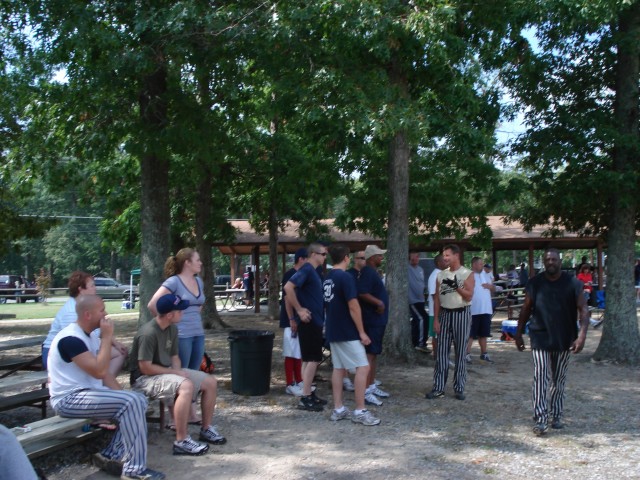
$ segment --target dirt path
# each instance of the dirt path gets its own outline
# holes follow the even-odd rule
[[[576,478],[585,479],[613,479],[640,478],[640,411],[638,404],[640,389],[640,369],[623,366],[591,363],[590,358],[600,338],[601,332],[590,330],[585,351],[574,358],[570,367],[565,408],[567,427],[538,439],[531,432],[531,400],[532,361],[529,352],[519,353],[510,342],[493,342],[488,346],[496,365],[479,365],[477,345],[473,349],[474,363],[470,366],[466,402],[454,400],[450,379],[444,399],[424,400],[424,393],[431,388],[433,361],[423,354],[413,366],[383,361],[379,373],[384,388],[393,395],[380,407],[371,407],[382,420],[380,427],[365,427],[346,420],[335,423],[329,420],[330,409],[322,413],[303,412],[295,408],[296,400],[284,393],[280,332],[275,323],[254,316],[239,316],[228,319],[234,328],[270,329],[277,332],[273,355],[271,393],[258,397],[242,397],[231,392],[227,331],[207,334],[207,351],[212,354],[219,380],[219,401],[214,421],[229,440],[225,446],[212,446],[212,452],[202,457],[175,457],[171,455],[172,435],[168,432],[158,433],[157,425],[150,425],[148,466],[166,472],[167,478],[210,479],[334,479],[361,478],[369,480],[392,478],[473,479],[483,478],[536,479]],[[48,457],[37,464],[45,468],[51,480],[114,479],[85,463],[88,446]],[[1,423],[16,425],[29,415],[38,415],[34,409],[20,409],[0,414]],[[130,341],[136,321],[118,320],[117,337]],[[330,400],[330,382],[318,381],[318,394]],[[2,322],[0,335],[21,333]],[[323,365],[318,372],[324,380],[331,377],[330,367]],[[345,393],[346,406],[353,407],[353,393]],[[41,333],[33,326],[26,329],[27,333]]]

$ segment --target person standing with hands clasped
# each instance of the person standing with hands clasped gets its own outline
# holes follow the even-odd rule
[[[448,267],[437,275],[434,314],[434,329],[438,337],[436,359],[434,370],[434,382],[432,391],[426,394],[426,399],[434,399],[444,396],[444,389],[446,385],[448,373],[449,354],[452,341],[454,345],[456,358],[454,376],[454,384],[455,398],[459,400],[465,400],[464,390],[466,381],[466,370],[467,364],[465,360],[467,342],[469,337],[471,322],[471,315],[470,306],[475,284],[474,276],[470,270],[461,265],[460,258],[460,248],[456,245],[446,245],[443,250],[443,258]]]
[[[579,353],[584,348],[588,326],[589,313],[583,293],[582,283],[574,277],[561,270],[561,262],[558,250],[552,248],[545,251],[543,258],[545,271],[530,279],[526,287],[524,303],[520,313],[515,339],[515,344],[520,351],[525,351],[525,345],[522,337],[527,321],[529,321],[529,331],[534,367],[533,394],[534,423],[533,434],[542,435],[547,431],[549,415],[552,419],[551,428],[556,429],[563,428],[562,417],[564,402],[564,391],[570,355]],[[580,331],[576,331],[578,312],[580,313]],[[548,384],[549,375],[551,379],[550,388]],[[549,393],[550,403],[546,400]]]

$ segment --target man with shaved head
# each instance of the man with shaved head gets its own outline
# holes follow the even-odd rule
[[[155,480],[164,478],[164,474],[147,468],[147,436],[146,411],[148,403],[144,395],[130,391],[124,391],[109,370],[114,324],[106,315],[104,301],[96,295],[84,295],[79,297],[76,304],[77,320],[60,331],[53,340],[50,347],[48,364],[50,383],[51,404],[55,412],[62,417],[109,419],[119,424],[110,444],[100,453],[94,454],[94,463],[109,473],[121,475],[122,479],[142,479]],[[100,327],[100,335],[95,331]]]

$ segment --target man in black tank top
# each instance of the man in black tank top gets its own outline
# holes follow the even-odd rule
[[[582,283],[572,276],[562,271],[559,253],[556,249],[548,249],[543,256],[545,271],[530,280],[526,286],[524,304],[520,313],[515,341],[518,350],[524,351],[525,347],[522,335],[527,321],[529,321],[529,333],[534,365],[534,377],[533,400],[535,423],[533,430],[534,434],[541,435],[547,431],[548,419],[552,418],[551,427],[555,429],[564,428],[561,419],[563,409],[565,384],[570,354],[579,352],[583,349],[589,323],[589,314],[586,302],[582,292]],[[580,314],[580,328],[579,333],[577,326],[578,311]],[[547,388],[550,397],[549,406],[547,401]],[[551,384],[548,388],[547,378],[551,378]]]

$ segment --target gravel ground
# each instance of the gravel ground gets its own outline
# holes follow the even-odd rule
[[[259,316],[244,315],[225,318],[235,328],[269,329],[276,332],[270,394],[246,398],[232,393],[227,332],[207,333],[207,349],[214,361],[219,382],[219,396],[214,422],[228,439],[226,446],[212,446],[210,453],[201,457],[175,457],[171,455],[172,434],[168,431],[159,433],[157,424],[150,424],[148,465],[164,472],[168,478],[295,479],[339,479],[364,478],[371,480],[391,478],[474,479],[482,478],[535,479],[575,478],[588,479],[617,479],[640,478],[640,411],[638,407],[640,388],[640,369],[626,366],[593,363],[590,359],[602,334],[590,329],[585,350],[573,358],[569,373],[565,411],[566,428],[537,437],[532,434],[531,401],[532,362],[530,354],[518,352],[512,342],[490,342],[489,351],[496,363],[492,365],[480,364],[477,344],[473,350],[474,363],[469,368],[466,401],[454,400],[450,377],[445,398],[426,400],[423,395],[431,388],[433,362],[429,355],[420,354],[413,366],[381,359],[379,378],[391,396],[382,407],[370,407],[383,422],[377,427],[365,427],[346,420],[331,423],[329,407],[322,413],[298,411],[294,398],[283,393],[285,385],[281,357],[281,336],[276,324]],[[89,454],[100,447],[98,442],[49,455],[34,462],[51,480],[96,479],[114,479],[87,463]],[[9,427],[37,419],[37,409],[24,408],[0,413],[0,421]],[[0,338],[23,333],[39,333],[47,329],[46,323],[41,326],[10,324],[0,323]],[[125,318],[117,320],[116,333],[119,339],[130,343],[136,322]],[[318,395],[330,399],[330,366],[323,365],[319,370]],[[345,404],[353,408],[353,393],[345,393]],[[191,427],[192,436],[197,436],[197,427]],[[500,320],[496,319],[494,330],[499,330]],[[122,375],[119,380],[126,385],[127,376]]]

